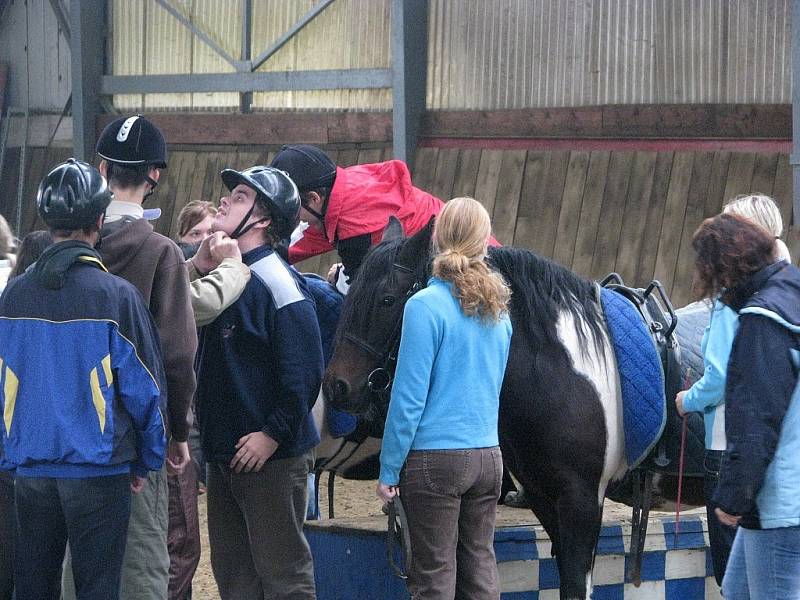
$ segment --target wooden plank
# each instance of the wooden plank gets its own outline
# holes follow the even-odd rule
[[[413,182],[415,186],[425,190],[430,190],[434,182],[436,161],[439,152],[438,148],[419,148],[416,154],[413,176]]]
[[[755,155],[755,161],[750,192],[764,194],[768,196],[772,195],[778,161],[779,153],[760,153]]]
[[[541,206],[543,191],[545,183],[545,174],[548,170],[551,159],[551,153],[528,151],[526,161],[515,230],[513,245],[532,249],[540,253],[545,254],[539,244],[541,240],[534,229],[538,220],[538,210]],[[554,229],[557,224],[557,212],[552,223]]]
[[[3,171],[0,175],[0,189],[4,190],[4,193],[0,194],[0,212],[12,228],[14,228],[16,208],[16,194],[19,170],[20,148],[6,148]],[[13,232],[19,237],[20,232]]]
[[[564,189],[570,158],[570,151],[562,151],[539,153],[529,151],[522,188],[520,205],[515,233],[514,244],[533,249],[544,256],[553,257]]]
[[[636,276],[632,283],[638,286],[646,286],[653,279],[654,275],[663,218],[666,206],[667,195],[675,153],[658,153],[653,177],[652,190],[647,208],[647,218],[643,236],[643,243],[638,254],[639,259],[636,271]]]
[[[452,197],[474,197],[481,156],[481,149],[464,149],[459,152],[459,159],[454,177],[454,181],[452,193]]]
[[[687,197],[686,209],[673,280],[673,285],[670,299],[676,308],[688,304],[692,299],[691,288],[695,254],[692,245],[692,241],[694,233],[703,220],[704,216],[705,199],[711,183],[708,175],[715,157],[712,152],[701,152],[694,155],[692,174]]]
[[[359,150],[358,157],[358,164],[368,164],[380,162],[382,157],[382,148],[371,148],[363,149],[363,148]]]
[[[19,236],[20,232],[28,232],[34,224],[36,218],[35,199],[40,182],[55,164],[49,164],[45,148],[27,148],[27,165],[25,171],[25,180],[23,188],[20,227],[21,231],[14,233]],[[15,186],[12,193],[15,206],[17,201],[17,189]],[[9,221],[13,231],[15,226],[14,221]],[[16,205],[13,218],[16,219]]]
[[[591,154],[587,152],[576,152],[570,154],[564,188],[560,204],[561,204],[553,255],[554,260],[565,266],[572,264],[583,197]]]
[[[457,149],[449,149],[440,149],[437,156],[434,180],[433,184],[429,192],[436,197],[446,201],[453,197],[453,190],[455,177],[458,164],[460,151]]]
[[[483,150],[481,154],[481,158],[479,166],[475,192],[475,199],[482,203],[489,213],[492,216],[496,200],[501,164],[502,166],[503,151],[499,150]]]
[[[764,139],[791,140],[791,104],[640,104],[480,111],[470,110],[446,111],[429,111],[423,114],[420,127],[420,137],[525,138],[619,138]],[[308,143],[313,144],[383,142],[391,141],[392,113],[370,111],[286,112],[248,114],[194,113],[148,113],[148,117],[161,128],[170,144],[261,144]],[[101,115],[96,122],[98,134],[116,115]]]
[[[705,201],[704,212],[704,218],[708,218],[720,213],[724,202],[724,195],[727,182],[729,168],[731,157],[731,153],[726,151],[720,151],[715,153],[709,176],[710,182]]]
[[[693,153],[677,152],[674,157],[667,195],[656,260],[654,277],[662,283],[667,293],[671,293],[674,281],[675,267],[685,216],[690,182],[692,177]]]
[[[181,186],[186,177],[184,167],[185,162],[194,166],[194,152],[174,152],[170,157],[170,168],[162,172],[158,187],[153,195],[145,203],[146,208],[160,207],[163,215],[157,220],[152,222],[154,228],[157,232],[169,237],[176,203],[176,199],[180,193]]]
[[[587,277],[591,275],[593,254],[599,226],[599,222],[611,153],[606,151],[596,151],[591,153],[591,158],[587,174],[579,220],[574,254],[571,267],[576,272]]]
[[[791,139],[791,104],[653,104],[623,105],[519,109],[487,111],[428,111],[422,116],[421,137],[526,138],[653,138],[776,139]]]
[[[751,187],[755,162],[755,153],[733,153],[731,157],[731,161],[729,165],[728,175],[725,189],[723,203],[726,203],[741,194],[749,193]]]
[[[789,154],[780,154],[777,162],[775,180],[773,188],[773,197],[781,210],[781,214],[784,226],[784,234],[788,233],[792,220],[793,179],[792,172],[792,168],[789,162]],[[793,252],[791,256],[795,257],[797,255]]]
[[[646,241],[644,235],[647,222],[648,206],[651,198],[656,162],[658,154],[654,152],[637,152],[632,166],[625,207],[620,232],[620,236],[614,270],[622,276],[624,281],[634,282],[639,258],[642,246]]]
[[[513,243],[516,220],[520,199],[520,194],[526,161],[526,151],[506,151],[503,156],[499,176],[494,211],[492,218],[494,235],[499,242],[505,245],[509,245]]]
[[[357,146],[352,148],[347,148],[340,151],[339,156],[339,160],[338,165],[345,168],[351,166],[358,164],[358,154],[359,152]]]
[[[593,278],[601,278],[615,270],[616,260],[630,179],[635,154],[631,152],[615,152],[611,155],[599,221],[599,228],[593,254],[590,273]]]

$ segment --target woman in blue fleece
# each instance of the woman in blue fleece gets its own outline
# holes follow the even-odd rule
[[[720,471],[720,479],[713,496],[718,518],[724,524],[738,527],[723,581],[723,595],[727,600],[800,599],[800,387],[797,380],[800,363],[800,271],[785,261],[774,261],[774,239],[765,230],[738,216],[724,214],[705,221],[695,234],[692,244],[697,254],[695,284],[698,291],[713,296],[721,294],[720,299],[738,314],[739,321],[728,360],[725,387],[725,428],[727,444]]]
[[[457,198],[448,203],[437,218],[434,235],[437,252],[429,286],[412,297],[405,307],[397,369],[383,439],[378,496],[387,503],[399,492],[406,508],[414,560],[408,578],[408,588],[415,599],[469,598],[478,600],[499,598],[498,575],[493,547],[495,511],[501,488],[502,463],[498,440],[499,396],[508,356],[512,330],[507,308],[510,292],[500,276],[490,271],[484,262],[491,227],[488,212],[472,198]]]
[[[726,445],[724,414],[725,410],[724,395],[728,362],[734,338],[738,328],[738,314],[717,298],[710,313],[710,321],[704,333],[701,345],[704,365],[703,375],[690,389],[679,393],[676,398],[676,405],[680,415],[689,412],[703,412],[706,432],[705,437],[706,450],[704,460],[705,473],[704,494],[706,502],[709,537],[714,575],[718,585],[722,585],[725,569],[736,532],[735,528],[720,522],[715,513],[716,506],[712,500],[719,478],[719,471]],[[723,209],[724,213],[739,215],[758,225],[775,238],[775,260],[790,260],[788,249],[779,237],[784,229],[780,209],[770,197],[760,194],[751,194],[737,197],[727,203]]]

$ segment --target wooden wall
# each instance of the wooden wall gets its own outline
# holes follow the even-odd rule
[[[492,214],[495,234],[502,243],[531,248],[587,276],[598,278],[616,270],[628,282],[643,286],[655,277],[663,282],[677,307],[689,302],[692,264],[691,235],[703,219],[719,212],[724,201],[744,192],[757,191],[773,195],[780,202],[787,230],[791,212],[791,174],[787,153],[769,151],[689,150],[635,150],[575,144],[575,148],[527,149],[456,147],[426,147],[419,149],[414,166],[415,184],[444,199],[466,194],[478,198]],[[278,147],[173,146],[169,166],[151,203],[158,203],[164,214],[154,225],[164,235],[175,235],[177,213],[191,199],[219,199],[223,190],[218,174],[223,167],[243,168],[256,164],[268,164]],[[68,156],[68,149],[29,149],[21,232],[40,227],[34,208],[36,185],[48,169]],[[338,144],[326,147],[336,162],[344,166],[390,159],[392,149],[388,143]],[[0,209],[13,225],[16,215],[16,186],[19,156],[18,149],[7,150]],[[324,273],[337,257],[333,254],[303,262],[302,270]],[[800,234],[792,230],[785,236],[794,257],[800,256]]]

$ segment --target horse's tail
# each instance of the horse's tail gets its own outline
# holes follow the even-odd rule
[[[576,323],[576,330],[582,349],[586,354],[592,346],[599,357],[605,356],[604,348],[605,334],[603,317],[599,306],[594,283],[560,265],[529,250],[510,247],[490,248],[488,259],[489,265],[503,276],[512,291],[510,308],[515,328],[525,327],[534,344],[559,344],[557,325],[561,313],[568,312]]]

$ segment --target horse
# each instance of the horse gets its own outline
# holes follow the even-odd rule
[[[510,315],[513,328],[509,357],[499,402],[499,435],[505,463],[524,488],[533,512],[548,534],[558,566],[561,599],[589,599],[596,545],[601,526],[603,504],[608,488],[622,481],[629,469],[624,455],[619,375],[613,350],[598,306],[594,283],[528,250],[506,247],[489,250],[488,262],[511,287]],[[380,242],[366,257],[343,305],[332,358],[323,379],[323,396],[334,407],[358,415],[377,413],[385,421],[399,344],[405,302],[430,279],[432,263],[432,222],[413,236],[405,239],[400,223],[391,219]]]

